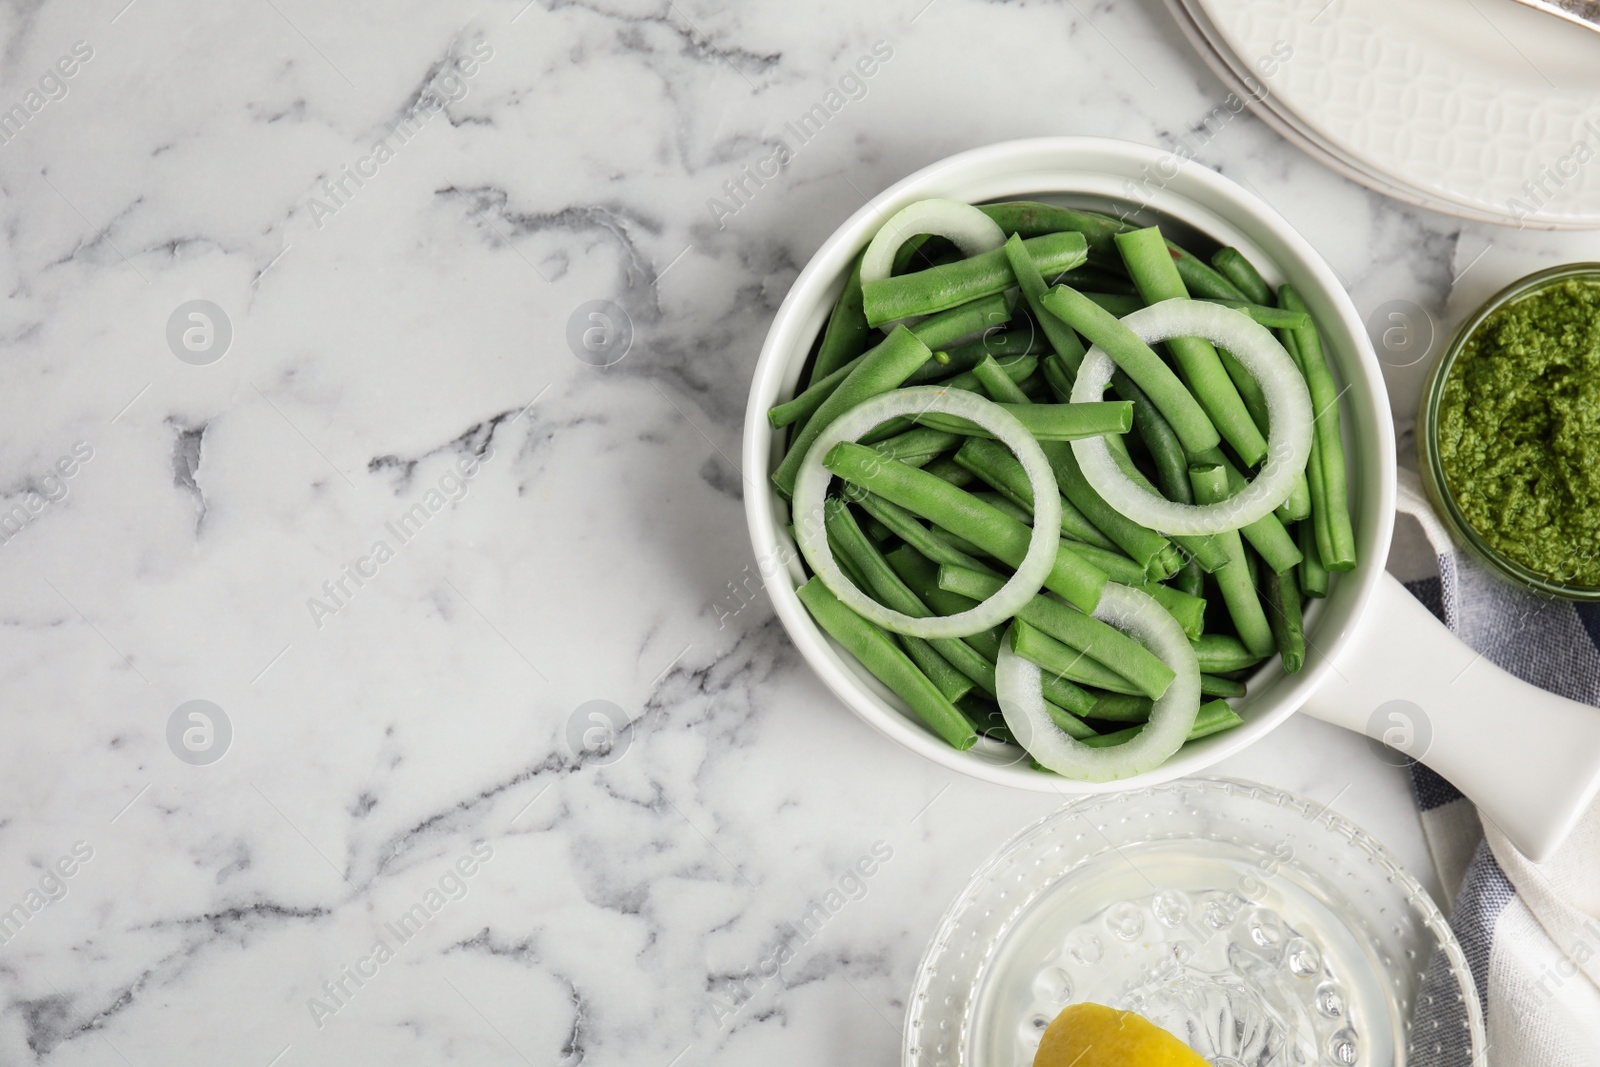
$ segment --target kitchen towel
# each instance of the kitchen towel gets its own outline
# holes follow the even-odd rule
[[[1446,893],[1450,921],[1472,969],[1489,1036],[1486,1057],[1476,1067],[1600,1067],[1600,803],[1592,807],[1550,861],[1530,862],[1451,785],[1420,763],[1410,766],[1426,837]],[[1600,605],[1576,605],[1512,587],[1465,553],[1458,553],[1426,503],[1415,475],[1402,470],[1398,507],[1418,520],[1437,555],[1438,576],[1407,585],[1458,636],[1494,664],[1529,683],[1573,699],[1600,706]],[[1466,1016],[1453,996],[1453,984],[1437,960],[1427,971],[1413,1022],[1414,1061],[1426,1067],[1467,1067],[1448,1042],[1429,1039],[1464,1025]],[[1516,708],[1506,708],[1507,729],[1516,729]]]

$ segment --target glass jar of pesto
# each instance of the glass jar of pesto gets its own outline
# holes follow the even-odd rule
[[[1418,419],[1421,478],[1441,518],[1456,539],[1508,579],[1542,593],[1575,600],[1600,601],[1600,263],[1561,266],[1530,275],[1499,292],[1463,324],[1433,370]]]

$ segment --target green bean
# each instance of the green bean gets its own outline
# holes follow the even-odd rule
[[[838,531],[838,541],[845,554],[854,560],[867,585],[860,587],[886,606],[914,618],[926,618],[935,614],[934,610],[903,580],[884,555],[861,534],[848,508],[840,506],[827,516],[830,534]],[[956,696],[951,696],[945,685],[939,684],[949,700],[955,701],[975,684],[992,696],[996,692],[994,664],[969,645],[957,638],[938,638],[925,641],[929,649],[970,684]],[[915,639],[901,637],[908,650]],[[924,666],[924,670],[938,685],[940,680]]]
[[[957,488],[962,488],[972,483],[974,479],[970,472],[956,463],[950,457],[942,456],[922,465],[922,470]]]
[[[1303,557],[1292,537],[1275,514],[1270,513],[1238,529],[1239,534],[1256,550],[1275,573],[1282,574],[1298,565]],[[1220,464],[1227,479],[1227,496],[1236,495],[1246,487],[1247,481],[1233,464],[1224,458]]]
[[[1302,470],[1297,476],[1290,495],[1273,513],[1283,523],[1295,522],[1309,517],[1311,508],[1308,479]]]
[[[1136,294],[1122,294],[1081,290],[1085,297],[1103,310],[1120,319],[1146,306],[1148,302]]]
[[[904,545],[884,557],[895,572],[917,596],[938,615],[958,614],[975,606],[978,602],[941,589],[937,583],[938,565],[909,545]],[[992,664],[997,660],[1005,627],[997,626],[988,630],[965,636],[962,640]]]
[[[960,434],[946,432],[924,427],[918,427],[872,445],[875,450],[888,458],[911,462],[915,465],[921,466],[942,453],[958,447],[966,438]]]
[[[895,693],[937,734],[958,750],[969,750],[977,739],[971,724],[887,635],[844,605],[816,578],[812,578],[796,592],[818,624],[869,671]]]
[[[1078,716],[1068,712],[1047,700],[1044,703],[1045,710],[1057,727],[1076,740],[1098,735],[1096,731]],[[1022,747],[1007,727],[991,727],[985,732],[986,736]],[[1001,715],[997,703],[991,715]]]
[[[1175,673],[1166,664],[1134,639],[1100,620],[1045,596],[1037,595],[1017,612],[1017,618],[1069,646],[1080,650],[1131,683],[1148,696],[1159,697],[1171,683]],[[993,596],[1004,583],[997,577],[955,567],[941,567],[938,579],[941,588],[980,600]]]
[[[1269,572],[1265,577],[1264,592],[1267,603],[1269,623],[1286,673],[1298,673],[1304,662],[1306,649],[1300,592],[1296,576],[1292,574],[1282,575]]]
[[[1108,269],[1102,265],[1092,263],[1063,273],[1055,279],[1058,284],[1065,284],[1086,293],[1098,293],[1103,295],[1138,296],[1138,290],[1125,275]]]
[[[1218,349],[1219,356],[1238,389],[1252,418],[1264,434],[1268,432],[1270,423],[1264,394],[1255,380],[1231,354],[1223,349]],[[1310,514],[1310,500],[1306,474],[1303,470],[1297,473],[1290,494],[1274,513],[1281,522],[1293,522]]]
[[[1213,535],[1169,535],[1169,540],[1181,550],[1180,558],[1171,564],[1171,574],[1180,569],[1185,557],[1196,561],[1203,570],[1210,572],[1226,563],[1227,557],[1220,543],[1216,542]],[[1131,482],[1154,495],[1161,495],[1155,487],[1133,463],[1127,452],[1111,448],[1110,452],[1113,461]],[[1108,442],[1116,439],[1108,437]]]
[[[1210,701],[1201,705],[1187,739],[1193,741],[1230,729],[1241,724],[1244,720],[1224,701],[1219,699]],[[1097,748],[1110,747],[1127,742],[1137,736],[1143,726],[1137,726],[1081,740],[1085,744]]]
[[[1195,597],[1204,597],[1204,578],[1205,572],[1193,558],[1186,560],[1184,565],[1173,579],[1174,586]]]
[[[1096,694],[1096,702],[1087,717],[1106,722],[1144,723],[1148,720],[1153,703],[1150,698],[1140,695],[1111,691]]]
[[[1109,579],[1125,585],[1142,586],[1149,582],[1148,576],[1141,565],[1113,547],[1109,549],[1093,544],[1085,543],[1064,531],[1065,536],[1073,541],[1072,550],[1106,572]],[[1071,506],[1069,501],[1062,501],[1067,506]]]
[[[1000,293],[1017,284],[1002,248],[950,263],[895,277],[865,282],[863,286],[864,307],[869,323],[877,326],[914,316],[934,313],[987,296]],[[1023,241],[1041,274],[1050,276],[1083,264],[1086,254],[1083,236],[1071,232],[1050,234]]]
[[[1271,426],[1264,392],[1254,376],[1226,349],[1218,348],[1217,354],[1257,427],[1262,434],[1266,434]]]
[[[1235,285],[1201,260],[1172,242],[1168,241],[1167,245],[1169,253],[1188,292],[1201,299],[1229,299],[1243,301],[1247,297]]]
[[[1191,640],[1199,638],[1203,631],[1206,600],[1202,597],[1165,584],[1147,582],[1142,586],[1136,586],[1157,601],[1171,614]]]
[[[993,701],[980,701],[974,697],[966,697],[972,710],[962,707],[970,719],[977,712],[987,718],[978,729],[985,736],[1011,744],[1018,744],[1005,722],[1005,716],[1000,710],[1000,706]],[[1061,731],[1071,737],[1094,737],[1094,728],[1080,718],[1057,707],[1049,701],[1045,701],[1045,712]]]
[[[1014,416],[1039,443],[1064,442],[1127,432],[1132,426],[1132,406],[1124,400],[1099,402],[1058,404],[1002,403],[998,405]],[[993,439],[989,431],[962,417],[939,411],[925,411],[912,416],[913,421],[921,425],[974,438]]]
[[[1094,695],[1067,678],[1041,673],[1041,691],[1046,701],[1046,708],[1057,725],[1063,725],[1062,720],[1050,710],[1052,706],[1068,709],[1074,716],[1082,718],[1093,705]]]
[[[964,440],[954,457],[955,461],[1017,505],[1027,510],[1030,516],[1034,505],[1032,486],[1020,461],[1001,443],[985,438],[969,438]],[[1081,542],[1107,549],[1117,547],[1071,501],[1062,498],[1062,533]]]
[[[907,239],[896,251],[891,264],[891,275],[899,275],[906,272],[910,267],[914,258],[923,261],[917,269],[933,265],[933,260],[923,249],[933,235],[917,234]]]
[[[896,417],[888,420],[860,438],[859,444],[872,444],[894,436],[913,427],[915,423],[909,418]],[[1021,382],[1034,372],[1038,364],[1037,358],[1032,356],[1019,356],[1001,363],[1001,367],[1015,380]],[[954,376],[940,383],[942,387],[982,393],[981,385],[975,375],[968,371]]]
[[[1074,376],[1076,371],[1069,361],[1057,353],[1046,357],[1041,361],[1040,368],[1042,375],[1045,379],[1051,393],[1058,402],[1066,403],[1070,402]],[[1081,365],[1082,352],[1078,356],[1078,365]]]
[[[1041,374],[1036,372],[1032,375],[1019,381],[1019,387],[1031,402],[1038,403],[1052,402],[1049,389]]]
[[[1066,445],[1043,445],[1062,494],[1100,530],[1131,558],[1145,568],[1147,577],[1159,580],[1169,577],[1181,566],[1182,560],[1169,539],[1124,516],[1104,500],[1086,479],[1072,449]]]
[[[866,589],[868,584],[865,576],[857,566],[854,560],[844,553],[831,533],[828,537],[829,545],[835,559],[843,572],[858,589]],[[839,501],[833,500],[826,507],[825,514],[830,518],[836,510],[841,510]],[[792,525],[788,528],[791,537],[796,536]]]
[[[999,403],[1026,404],[1030,401],[1017,382],[1013,380],[992,356],[987,356],[972,368],[972,372],[989,398]]]
[[[1148,397],[1120,370],[1113,374],[1113,389],[1133,406],[1133,428],[1145,445],[1153,462],[1161,494],[1170,500],[1181,503],[1193,503],[1187,472],[1187,459],[1180,441]]]
[[[982,550],[1014,568],[1020,565],[1028,550],[1031,534],[1029,527],[925,471],[888,461],[869,449],[843,441],[825,456],[824,465],[837,476],[887,499],[978,545]],[[1057,543],[1055,561],[1044,585],[1085,611],[1093,612],[1106,580],[1105,574],[1075,555],[1065,543]]]
[[[923,362],[932,357],[929,349],[908,330],[898,325],[885,341],[865,356],[833,393],[825,399],[799,433],[795,435],[784,458],[772,475],[772,481],[785,498],[790,497],[802,463],[813,441],[838,417],[868,399],[897,387]]]
[[[1229,555],[1229,563],[1213,572],[1223,597],[1224,602],[1243,643],[1252,653],[1265,656],[1274,649],[1273,637],[1248,569],[1248,564],[1238,530],[1216,534]],[[1229,492],[1226,474],[1220,465],[1190,468],[1190,476],[1196,502],[1202,505],[1217,504],[1228,498]]]
[[[1078,232],[1084,236],[1089,247],[1110,250],[1113,236],[1125,227],[1121,222],[1108,216],[1039,202],[1015,201],[978,206],[1009,236],[1013,234],[1026,238],[1067,231]]]
[[[860,272],[862,256],[858,256],[829,318],[808,382],[814,385],[867,349],[872,330],[866,320],[863,308]]]
[[[926,364],[911,376],[907,384],[921,384],[940,380],[971,370],[986,357],[992,357],[1003,366],[1009,360],[1018,356],[1039,354],[1049,351],[1048,346],[1029,322],[1027,330],[1013,326],[1007,329],[987,331],[979,338],[948,347],[944,351],[949,362],[942,364]]]
[[[1142,723],[1148,721],[1153,701],[1146,696],[1121,692],[1113,690],[1097,695],[1096,703],[1087,717],[1108,722]],[[1240,698],[1246,695],[1247,687],[1243,682],[1210,674],[1201,674],[1200,679],[1201,695],[1217,698]]]
[[[1074,668],[1071,680],[1092,689],[1097,689],[1122,695],[1136,696],[1146,699],[1138,686],[1124,678],[1086,653]]]
[[[1301,521],[1298,525],[1299,540],[1303,558],[1299,572],[1299,582],[1301,591],[1306,597],[1321,598],[1327,595],[1329,587],[1329,573],[1322,564],[1316,542],[1314,524],[1310,519]]]
[[[1062,535],[1074,542],[1072,550],[1088,560],[1089,550],[1106,556],[1114,555],[1140,576],[1137,580],[1142,581],[1144,576],[1142,568],[1132,560],[1112,551],[1108,551],[1077,536],[1085,528],[1097,538],[1104,539],[1069,502],[1062,498]],[[974,495],[1021,522],[1031,526],[1032,519],[1031,484],[1026,505],[1004,492],[974,492]],[[958,450],[954,460],[966,468],[980,481],[990,484],[989,480],[963,460]]]
[[[940,531],[929,529],[911,512],[874,494],[859,490],[852,486],[847,488],[845,496],[883,524],[922,556],[938,564],[947,564],[985,571],[990,568],[981,560],[954,547]],[[955,614],[935,606],[935,610],[943,614]]]
[[[1067,713],[1046,699],[1044,708],[1054,724],[1070,737],[1079,740],[1085,740],[1098,735],[1094,728],[1083,721],[1081,717]]]
[[[1003,714],[997,703],[976,694],[969,694],[956,703],[957,708],[965,715],[980,735],[1005,743],[1016,743],[1004,721]]]
[[[1357,557],[1350,517],[1338,401],[1339,394],[1327,363],[1316,327],[1312,324],[1294,331],[1302,369],[1311,394],[1321,476],[1320,491],[1313,482],[1313,511],[1322,510],[1324,518],[1318,526],[1318,546],[1323,566],[1331,571],[1345,571],[1355,568]],[[1306,305],[1290,285],[1280,287],[1280,302],[1292,310],[1307,311]]]
[[[981,548],[976,545],[945,530],[937,528],[933,531],[945,540],[953,548],[976,558],[992,558]],[[984,567],[985,572],[992,568]]]
[[[1255,378],[1225,349],[1217,350],[1258,428],[1265,434],[1270,430],[1270,420],[1264,393]],[[1306,474],[1302,469],[1296,476],[1291,494],[1275,512],[1280,521],[1289,522],[1304,518],[1310,513],[1310,500]],[[1292,331],[1278,331],[1285,348],[1298,367],[1298,357],[1294,355]]]
[[[880,546],[896,537],[886,526],[874,518],[868,516],[863,526],[866,533]]]
[[[931,349],[941,349],[974,335],[998,328],[1010,322],[1015,310],[1015,301],[1001,294],[980,298],[931,315],[909,326],[912,333]]]
[[[1212,257],[1211,264],[1221,275],[1242,292],[1247,299],[1259,305],[1270,304],[1273,299],[1272,291],[1260,274],[1242,253],[1230,246],[1221,248]]]
[[[1140,565],[1119,552],[1108,550],[1089,544],[1074,542],[1069,545],[1075,553],[1107,574],[1110,580],[1139,589],[1156,599],[1191,637],[1199,636],[1203,631],[1205,603],[1202,592],[1192,593],[1148,579]],[[999,507],[1000,500],[990,501]]]
[[[856,523],[848,508],[840,502],[839,506],[828,508],[825,521],[830,544],[837,560],[848,560],[853,568],[852,579],[862,591],[871,591],[880,603],[914,617],[925,617],[930,613],[899,581]],[[953,703],[971,691],[974,683],[969,674],[957,668],[934,642],[903,634],[893,634],[901,647],[946,699]],[[948,643],[981,660],[969,647],[953,640]]]
[[[1076,716],[1086,715],[1089,709],[1093,706],[1094,698],[1092,694],[1069,679],[1046,674],[1041,676],[1041,691],[1047,703],[1047,712],[1052,705],[1069,710]],[[1060,726],[1060,721],[1052,711],[1052,716]]]
[[[1013,234],[1003,248],[1022,294],[1034,318],[1056,355],[1076,361],[1081,359],[1083,348],[1076,334],[1043,306],[1042,299],[1048,289],[1046,282],[1025,250],[1019,237]]]
[[[1079,715],[1071,713],[1056,705],[1047,698],[1044,703],[1046,712],[1057,727],[1074,739],[1083,739],[1097,735],[1097,731],[1085,722]],[[1017,744],[1007,728],[1005,732],[1006,739]],[[1085,693],[1085,700],[1092,704],[1092,698]],[[1000,714],[998,705],[995,705],[995,713]]]
[[[1265,658],[1252,652],[1235,636],[1220,634],[1206,634],[1198,638],[1191,638],[1191,644],[1195,649],[1201,673],[1224,674],[1253,667]]]
[[[1207,298],[1206,302],[1228,307],[1246,314],[1257,324],[1274,329],[1292,329],[1304,327],[1311,321],[1308,315],[1291,310],[1238,300]]]
[[[922,320],[908,327],[913,336],[933,350],[1009,319],[1012,310],[1004,296],[991,296],[968,303]],[[871,351],[854,357],[821,380],[815,379],[807,389],[788,402],[773,407],[768,413],[769,423],[777,428],[807,419]],[[927,366],[942,367],[950,358],[941,351],[930,351],[930,362],[920,365],[908,381]]]
[[[1247,685],[1242,681],[1209,674],[1201,674],[1201,691],[1204,696],[1232,698],[1243,698],[1247,693]]]
[[[1044,678],[1067,682],[1101,686],[1108,684],[1132,689],[1133,685],[1083,651],[1070,646],[1019,619],[1013,622],[1011,628],[1011,646],[1016,654],[1040,667]],[[1078,714],[1088,715],[1093,707],[1094,695],[1086,693],[1088,699],[1085,709]]]
[[[1056,286],[1043,298],[1046,308],[1106,353],[1150,398],[1178,435],[1187,452],[1194,453],[1215,447],[1221,440],[1205,411],[1161,358],[1119,320],[1078,292],[1063,286]]]
[[[1162,479],[1161,495],[1182,503],[1192,502],[1187,472],[1187,459],[1176,436],[1146,395],[1119,369],[1113,373],[1112,388],[1134,405],[1134,429],[1139,432],[1156,464],[1158,477]],[[1169,539],[1191,558],[1202,558],[1211,566],[1220,566],[1223,561],[1221,551],[1203,537],[1178,536]],[[1044,362],[1045,374],[1064,378],[1061,359],[1047,358]],[[1155,488],[1129,463],[1127,470],[1137,483],[1156,493]],[[1198,597],[1199,589],[1192,587],[1185,591]],[[1191,581],[1192,586],[1202,585],[1197,578]],[[1069,389],[1061,389],[1061,393],[1069,395]]]
[[[1189,387],[1222,437],[1227,440],[1248,466],[1255,467],[1266,454],[1266,444],[1210,342],[1196,337],[1173,337],[1165,342]],[[1190,295],[1157,227],[1121,233],[1115,238],[1129,272],[1145,301],[1152,304],[1168,299],[1186,298]],[[1185,446],[1190,453],[1205,450]]]
[[[823,378],[814,380],[810,386],[790,400],[769,409],[767,416],[770,425],[779,428],[796,423],[803,423],[861,362],[862,356],[858,355]]]
[[[1142,567],[1121,553],[1078,542],[1072,542],[1070,546],[1073,552],[1106,573],[1110,580],[1139,589],[1151,596],[1168,612],[1190,637],[1198,637],[1203,631],[1204,615],[1206,602],[1201,594],[1189,592],[1146,578]],[[1004,511],[1005,498],[996,498],[989,501]],[[955,566],[970,566],[956,562]]]

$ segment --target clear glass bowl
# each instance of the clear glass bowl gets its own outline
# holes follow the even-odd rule
[[[1535,571],[1495,550],[1468,521],[1450,492],[1437,445],[1439,417],[1445,386],[1455,361],[1467,341],[1491,314],[1511,303],[1552,285],[1571,280],[1583,280],[1600,284],[1600,263],[1579,263],[1550,268],[1527,276],[1499,291],[1464,322],[1440,356],[1423,391],[1417,422],[1417,441],[1420,477],[1435,510],[1454,539],[1506,580],[1543,595],[1576,601],[1600,601],[1600,587],[1567,583]]]
[[[1433,900],[1382,845],[1324,806],[1265,786],[1221,778],[1189,778],[1134,792],[1082,798],[1022,831],[981,867],[942,919],[920,966],[909,1003],[903,1057],[905,1067],[1027,1067],[1045,1027],[1066,1004],[1090,1001],[1139,1012],[1182,1038],[1216,1067],[1299,1065],[1389,1067],[1406,1063],[1424,1049],[1432,1062],[1479,1064],[1487,1042],[1480,1006],[1463,952]],[[1442,1024],[1414,1033],[1413,1012],[1418,998],[1444,996]]]

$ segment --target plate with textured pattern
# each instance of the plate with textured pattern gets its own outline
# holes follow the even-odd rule
[[[1337,169],[1389,195],[1465,217],[1533,228],[1600,228],[1600,78],[1600,36],[1507,0],[1258,0],[1168,0],[1181,26],[1215,70],[1274,127]]]

